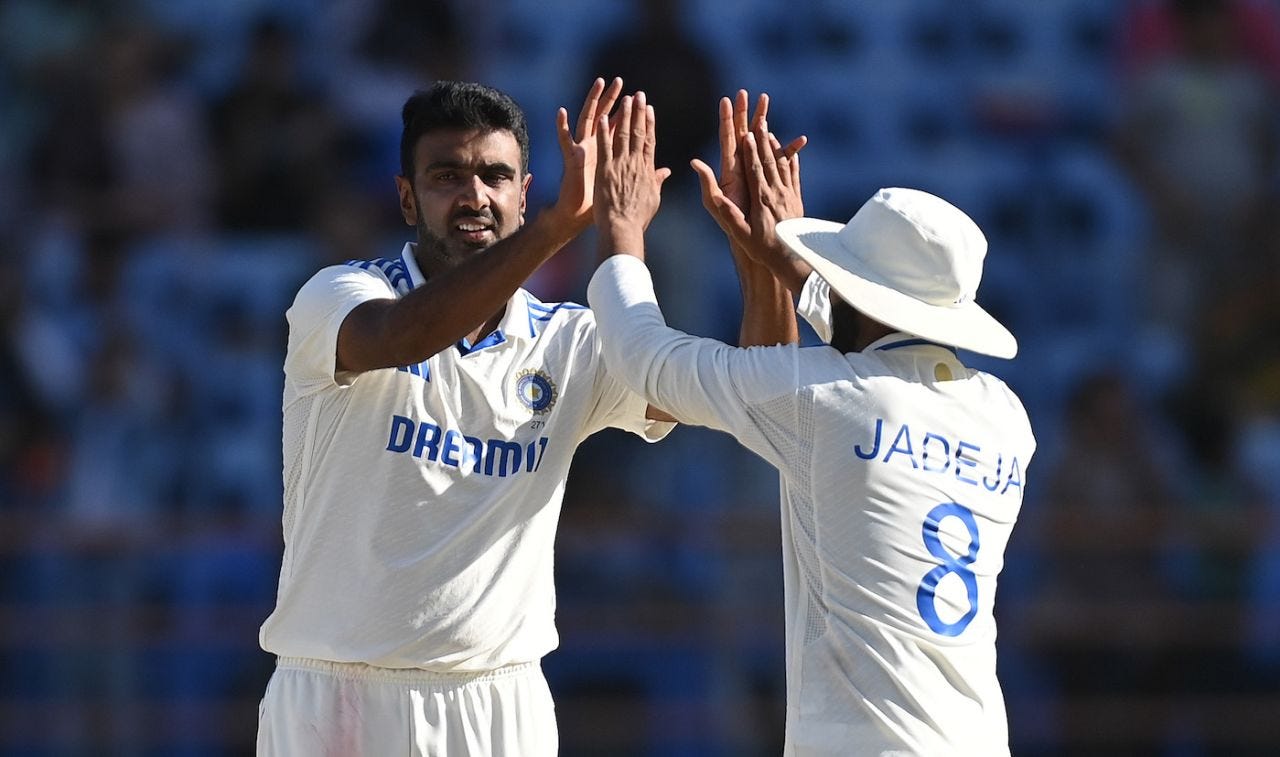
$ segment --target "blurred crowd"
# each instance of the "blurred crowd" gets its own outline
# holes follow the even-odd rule
[[[280,393],[286,310],[299,283],[324,264],[388,255],[411,237],[399,218],[394,187],[402,101],[437,78],[477,79],[509,91],[527,110],[532,144],[531,209],[553,200],[560,174],[553,118],[601,74],[646,91],[658,114],[659,160],[676,170],[650,234],[657,289],[674,326],[732,341],[741,305],[726,245],[701,208],[689,158],[715,159],[716,99],[741,87],[772,94],[771,128],[811,139],[802,156],[807,215],[845,221],[878,186],[918,186],[953,200],[986,230],[991,246],[980,300],[1017,334],[1023,351],[1014,362],[972,360],[1002,377],[1023,397],[1040,441],[996,608],[1014,754],[1273,754],[1280,750],[1280,344],[1280,183],[1280,6],[1270,0],[823,0],[787,4],[706,0],[231,0],[7,0],[0,4],[0,476],[0,754],[236,754],[251,750],[257,702],[273,662],[256,647],[256,629],[273,604],[280,549]],[[782,724],[781,574],[775,475],[724,437],[688,427],[651,449],[607,431],[582,447],[569,483],[556,555],[562,649],[546,660],[567,755],[776,755]],[[544,300],[583,300],[593,258],[590,232],[547,264],[529,285]]]

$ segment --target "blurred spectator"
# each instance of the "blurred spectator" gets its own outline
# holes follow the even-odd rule
[[[1062,453],[1047,476],[1034,534],[1043,579],[1031,598],[1031,642],[1054,673],[1061,695],[1075,700],[1108,693],[1153,694],[1165,687],[1170,659],[1154,644],[1139,644],[1132,641],[1151,629],[1148,614],[1135,608],[1170,597],[1174,590],[1162,559],[1175,534],[1181,505],[1174,476],[1160,453],[1148,409],[1140,406],[1127,382],[1116,373],[1102,373],[1081,381],[1068,399]],[[1070,721],[1070,709],[1064,712],[1060,733],[1069,735],[1088,729],[1087,723]]]
[[[153,28],[141,25],[123,25],[108,32],[104,41],[101,60],[106,111],[106,136],[113,177],[108,205],[100,210],[114,214],[112,219],[126,235],[198,230],[208,225],[212,184],[210,152],[201,103],[177,81],[181,60],[180,41],[163,37]]]
[[[92,398],[78,416],[72,430],[70,463],[66,484],[66,517],[70,532],[85,543],[114,545],[145,539],[160,518],[167,514],[173,495],[180,450],[164,419],[173,413],[163,375],[144,358],[132,336],[124,329],[113,329],[87,368],[90,379],[86,395]]]
[[[311,220],[320,200],[341,178],[337,157],[341,128],[319,90],[308,86],[297,73],[297,41],[291,28],[274,18],[264,18],[252,29],[248,52],[239,78],[213,106],[210,115],[216,141],[219,170],[218,218],[222,227],[233,230],[269,231],[300,230]]]
[[[1200,591],[1213,599],[1247,600],[1245,634],[1249,637],[1246,668],[1253,671],[1252,680],[1271,679],[1280,663],[1280,553],[1280,302],[1274,297],[1280,278],[1275,247],[1261,250],[1268,265],[1256,275],[1242,280],[1205,312],[1194,377],[1173,410],[1188,439],[1195,440],[1203,484],[1197,492],[1202,515],[1199,531],[1203,542],[1220,548],[1207,550]]]
[[[715,105],[720,96],[731,93],[722,91],[715,61],[690,34],[684,22],[682,0],[638,0],[632,4],[641,15],[640,21],[627,25],[620,34],[601,40],[591,56],[585,78],[621,76],[628,91],[643,90],[658,114],[661,131],[656,147],[656,164],[673,169],[668,185],[696,186],[689,162],[694,157],[708,157],[713,149],[717,125]]]
[[[1219,6],[1225,23],[1230,26],[1230,34],[1239,42],[1237,50],[1240,57],[1262,73],[1275,86],[1280,87],[1280,10],[1273,0],[1223,0],[1210,3],[1175,0],[1136,0],[1130,3],[1122,23],[1123,36],[1121,40],[1122,64],[1127,73],[1136,72],[1187,47],[1190,43],[1179,15],[1183,10],[1180,6],[1194,10],[1196,6]]]
[[[1159,55],[1143,52],[1127,83],[1130,89],[1116,135],[1117,156],[1149,202],[1154,227],[1146,265],[1147,321],[1174,335],[1192,333],[1193,319],[1212,300],[1223,295],[1229,285],[1257,271],[1257,252],[1267,237],[1269,208],[1275,199],[1276,137],[1276,91],[1267,84],[1264,70],[1243,55],[1246,43],[1233,14],[1239,4],[1226,0],[1171,0],[1162,7],[1169,28],[1171,44],[1159,48]]]
[[[24,326],[24,299],[17,277],[0,280],[0,511],[23,509],[47,502],[55,486],[62,435],[54,413],[36,387],[38,377],[30,371],[22,345]]]
[[[316,28],[325,41],[325,100],[353,134],[343,138],[349,140],[361,190],[383,199],[386,191],[394,191],[391,175],[398,164],[400,125],[397,119],[387,119],[387,113],[398,113],[407,95],[438,80],[482,80],[473,70],[487,55],[477,41],[492,27],[489,5],[471,0],[463,4],[452,0],[334,0],[325,4]],[[398,213],[388,216],[388,226],[396,229],[400,224]],[[382,200],[377,205],[382,212],[395,209]],[[465,24],[458,6],[466,8]]]
[[[177,82],[177,47],[148,26],[121,22],[105,29],[78,55],[79,66],[66,74],[50,105],[48,121],[32,151],[27,170],[37,198],[32,247],[55,242],[66,254],[60,263],[72,265],[58,273],[57,293],[46,294],[71,306],[109,301],[123,259],[132,244],[148,235],[199,230],[207,222],[210,185],[210,161],[200,106]]]
[[[462,80],[468,77],[466,46],[468,29],[459,20],[451,0],[383,0],[376,4],[376,14],[359,44],[358,51],[363,58],[378,66],[402,70],[417,78],[422,87],[437,79]]]

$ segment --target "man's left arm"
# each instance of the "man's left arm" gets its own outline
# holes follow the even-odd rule
[[[648,269],[644,264],[644,232],[659,207],[661,185],[670,172],[653,167],[654,115],[642,93],[622,100],[622,114],[610,135],[598,134],[595,220],[597,225],[600,254],[605,260],[591,282],[588,295],[600,329],[605,361],[611,372],[632,389],[682,421],[728,431],[741,430],[750,423],[746,398],[741,396],[740,387],[749,386],[753,395],[772,396],[789,392],[793,386],[795,346],[774,348],[787,351],[791,358],[783,359],[780,353],[739,350],[714,340],[694,337],[667,327],[656,301]],[[776,458],[766,450],[756,449],[772,461]]]
[[[777,221],[804,215],[800,192],[798,153],[808,140],[800,136],[784,148],[768,131],[767,116],[770,100],[765,92],[759,95],[754,115],[748,120],[748,92],[739,89],[733,101],[723,97],[719,104],[719,127],[720,169],[718,180],[708,165],[696,159],[690,163],[700,178],[703,205],[728,238],[743,297],[743,312],[738,343],[742,347],[794,343],[799,339],[793,303],[793,293],[759,258],[762,253],[757,249],[765,237],[772,236]],[[748,150],[747,135],[753,132],[769,146],[759,161]]]

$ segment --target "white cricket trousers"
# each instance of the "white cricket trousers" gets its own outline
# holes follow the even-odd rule
[[[539,662],[525,663],[481,673],[447,673],[379,668],[366,665],[280,657],[260,706],[257,745],[257,757],[554,757],[559,749],[553,701]]]

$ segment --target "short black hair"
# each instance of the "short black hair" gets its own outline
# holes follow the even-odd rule
[[[502,130],[509,131],[515,138],[520,148],[522,172],[528,172],[529,154],[529,137],[524,113],[513,98],[497,89],[474,82],[438,81],[426,89],[416,91],[405,103],[402,110],[403,129],[400,146],[401,175],[412,182],[414,171],[414,149],[421,135],[440,129],[449,129],[493,131]]]

